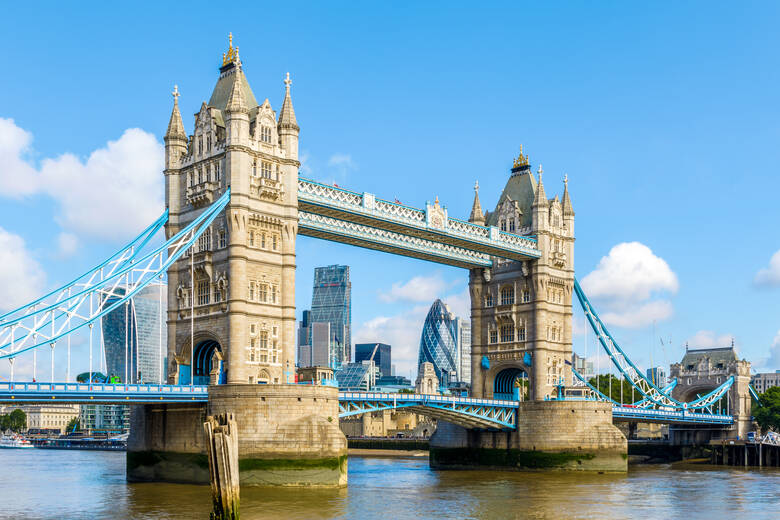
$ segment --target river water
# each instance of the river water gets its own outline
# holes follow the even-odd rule
[[[241,519],[293,519],[474,518],[497,519],[510,518],[687,519],[780,519],[780,471],[770,469],[749,471],[693,465],[676,466],[660,465],[632,466],[626,475],[460,471],[432,471],[425,458],[349,457],[349,487],[338,490],[313,489],[241,488]],[[211,507],[209,487],[171,484],[129,484],[125,482],[125,453],[110,452],[0,449],[0,519],[207,519]]]

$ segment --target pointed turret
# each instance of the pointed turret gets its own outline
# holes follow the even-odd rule
[[[172,93],[174,100],[174,104],[167,131],[164,137],[165,147],[165,164],[166,170],[178,168],[181,157],[186,154],[187,150],[188,140],[184,127],[178,104],[179,91],[176,84]]]
[[[174,137],[187,139],[187,136],[184,127],[182,118],[178,104],[178,97],[180,96],[177,85],[175,85],[172,94],[174,98],[174,104],[168,127],[165,136],[166,139]]]
[[[469,222],[483,226],[485,225],[485,219],[484,214],[482,210],[478,192],[479,188],[478,180],[475,184],[474,189],[475,193],[474,200],[471,212],[469,219]]]
[[[230,93],[227,104],[225,109],[226,113],[248,113],[248,108],[242,90],[243,73],[240,67],[238,67],[235,72],[235,76]]]
[[[280,144],[287,154],[288,157],[297,160],[298,156],[298,138],[300,129],[297,123],[290,93],[291,81],[289,72],[287,72],[284,82],[286,91],[285,96],[280,112],[278,120],[278,131],[280,139]]]
[[[565,175],[564,180],[564,187],[565,185],[562,202],[563,208],[563,212],[564,216],[574,216],[574,213],[569,194],[568,189],[568,177],[569,176]]]
[[[538,176],[539,178],[536,192],[533,204],[534,207],[539,206],[546,206],[549,204],[545,194],[542,177],[543,171],[541,163],[538,168]]]
[[[279,129],[291,129],[299,132],[299,126],[298,126],[290,94],[291,81],[289,72],[287,72],[286,77],[284,81],[286,90],[285,98],[284,98],[279,117],[278,123]]]

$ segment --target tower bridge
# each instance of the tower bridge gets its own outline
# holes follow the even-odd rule
[[[517,460],[551,460],[540,455],[553,453],[558,468],[625,472],[626,440],[612,420],[671,423],[743,430],[745,423],[711,408],[735,382],[724,381],[705,395],[685,400],[653,384],[628,358],[596,314],[574,277],[574,210],[566,178],[561,196],[547,197],[540,164],[535,177],[522,147],[493,211],[483,211],[477,187],[468,220],[453,218],[437,199],[421,209],[387,201],[370,194],[326,185],[299,176],[298,143],[300,129],[293,106],[289,73],[284,81],[284,94],[278,116],[268,99],[257,102],[232,39],[211,95],[195,115],[193,132],[188,135],[180,112],[178,87],[165,139],[166,212],[154,224],[109,259],[73,281],[30,304],[0,316],[0,357],[11,361],[12,383],[0,383],[0,402],[49,401],[134,403],[127,469],[129,480],[206,481],[203,415],[230,412],[237,418],[242,483],[341,485],[346,484],[346,440],[338,427],[338,417],[401,406],[442,420],[431,442],[431,463],[439,467],[478,465],[499,448],[512,468]],[[472,395],[467,398],[441,396],[339,393],[335,387],[294,384],[296,238],[300,234],[468,269],[472,332]],[[17,356],[50,349],[53,380],[55,348],[77,331],[88,331],[92,373],[92,326],[147,285],[167,277],[167,382],[155,385],[89,385],[14,382],[13,363]],[[635,404],[615,403],[585,382],[581,385],[569,367],[572,351],[572,302],[577,298],[603,349],[641,397]],[[166,242],[155,248],[150,239],[164,225]],[[511,392],[518,381],[528,385],[519,401]]]

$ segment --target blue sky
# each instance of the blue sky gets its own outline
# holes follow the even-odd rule
[[[493,208],[521,142],[535,167],[544,164],[546,194],[560,193],[567,172],[576,216],[576,271],[581,280],[589,276],[597,307],[612,313],[615,336],[639,363],[679,360],[685,346],[726,345],[733,336],[740,351],[758,370],[780,369],[780,253],[777,199],[780,156],[780,32],[780,6],[772,3],[681,3],[561,2],[550,5],[519,3],[375,3],[357,8],[349,2],[228,5],[193,2],[186,6],[149,4],[128,9],[103,3],[5,5],[0,58],[0,202],[0,273],[0,306],[65,281],[105,257],[162,207],[161,145],[170,112],[172,86],[178,83],[185,123],[190,132],[194,113],[213,88],[231,30],[256,97],[280,108],[284,73],[291,72],[293,99],[300,129],[304,175],[420,207],[437,195],[453,216],[467,217],[478,178],[483,207]],[[415,357],[421,322],[433,296],[442,296],[460,313],[466,310],[466,271],[300,237],[298,242],[298,312],[310,304],[313,267],[334,262],[352,266],[354,339],[390,341],[402,372],[408,373]],[[653,334],[653,317],[657,334],[672,341],[664,352]],[[575,336],[575,350],[584,350],[584,335]]]

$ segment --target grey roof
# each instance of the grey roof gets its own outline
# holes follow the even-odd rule
[[[221,111],[225,111],[236,78],[237,72],[240,79],[240,90],[247,108],[251,111],[258,106],[256,99],[247,80],[240,67],[233,66],[224,73],[220,74],[220,78],[215,86],[210,99],[208,105]]]
[[[187,136],[183,123],[181,114],[178,106],[178,102],[175,98],[174,105],[165,136],[168,137],[180,137],[186,140]]]
[[[718,348],[698,349],[688,349],[681,362],[682,366],[697,365],[705,358],[709,358],[712,366],[716,366],[722,364],[725,366],[729,363],[737,360],[737,354],[733,347],[722,347]]]
[[[519,208],[522,212],[520,226],[525,227],[531,226],[532,222],[532,214],[531,210],[536,192],[537,183],[528,166],[512,173],[504,188],[496,206],[496,211],[486,214],[486,226],[497,226],[497,211],[499,206],[507,197],[518,203]]]

